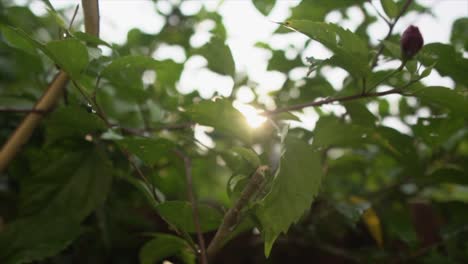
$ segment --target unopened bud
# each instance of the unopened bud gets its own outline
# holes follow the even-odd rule
[[[424,41],[422,36],[417,26],[410,25],[404,32],[401,38],[401,52],[403,60],[408,60],[412,58],[413,56],[417,54],[424,44]]]

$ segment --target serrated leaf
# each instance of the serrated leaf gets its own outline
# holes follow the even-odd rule
[[[67,153],[54,162],[49,164],[35,174],[23,179],[21,184],[22,188],[20,195],[20,209],[21,215],[31,215],[40,212],[44,213],[67,212],[79,220],[83,219],[91,213],[95,208],[103,203],[110,189],[112,181],[112,174],[110,162],[103,152],[97,149],[93,149],[85,148],[84,150]]]
[[[275,5],[276,1],[277,0],[252,0],[253,3],[257,10],[260,11],[263,15],[268,16],[268,15]]]
[[[279,173],[273,180],[271,188],[266,196],[257,205],[255,213],[261,224],[262,232],[265,242],[265,255],[268,256],[275,240],[282,233],[286,233],[290,226],[298,220],[311,205],[314,198],[317,194],[320,186],[323,174],[320,162],[320,153],[315,151],[313,147],[300,140],[291,138],[286,140],[286,151],[280,163]]]
[[[413,95],[419,98],[424,102],[433,105],[450,110],[453,115],[468,117],[468,101],[466,96],[446,87],[433,86],[429,87],[423,88],[415,92]]]
[[[215,101],[205,101],[189,106],[186,112],[192,120],[202,125],[214,127],[220,133],[240,139],[246,142],[251,142],[251,132],[245,118],[238,110],[233,107],[232,102],[226,99],[220,99]]]
[[[106,125],[102,120],[98,118],[96,114],[88,112],[83,107],[69,106],[68,107],[58,108],[46,121],[47,127],[46,125],[47,142],[52,143],[64,138],[77,137],[84,139],[84,136],[89,133],[94,133],[106,130]]]
[[[167,201],[162,203],[157,206],[157,210],[161,217],[162,217],[167,221],[177,227],[186,232],[195,233],[196,231],[193,218],[193,211],[192,206],[190,203],[182,201]],[[206,232],[214,230],[218,228],[221,223],[222,215],[219,211],[212,207],[203,204],[199,204],[198,207],[200,226],[202,232]]]
[[[160,138],[156,139],[140,137],[128,137],[116,142],[123,147],[143,160],[146,164],[150,166],[155,165],[158,161],[167,156],[173,154],[172,152],[175,148],[175,144],[168,140]]]
[[[394,18],[398,15],[399,11],[397,4],[392,0],[380,0],[381,4],[385,12],[390,18]]]
[[[370,70],[368,63],[368,53],[367,44],[355,34],[348,30],[342,28],[336,24],[310,21],[306,20],[292,20],[284,23],[283,25],[287,27],[302,33],[324,45],[334,53],[334,56],[328,60],[329,63],[341,67],[349,72],[356,77],[362,77],[367,76]]]
[[[139,255],[139,259],[141,264],[149,264],[158,263],[166,258],[174,256],[183,261],[183,263],[190,264],[195,264],[196,258],[194,252],[190,251],[189,246],[186,241],[178,237],[167,234],[157,233],[153,235],[153,239],[145,243],[143,247],[140,250]]]
[[[0,262],[6,264],[13,264],[30,263],[34,261],[39,261],[56,255],[67,247],[77,238],[82,234],[83,230],[80,226],[78,221],[72,217],[53,215],[40,215],[21,219],[8,224],[6,228],[0,232]]]
[[[45,48],[47,51],[47,55],[57,64],[65,71],[73,77],[78,80],[80,75],[87,66],[89,62],[88,52],[85,45],[84,45],[79,41],[75,39],[64,39],[66,40],[52,41],[46,44]]]
[[[230,77],[235,78],[235,64],[230,48],[224,42],[221,38],[214,36],[208,43],[199,49],[196,53],[202,55],[207,59],[208,63],[208,68],[213,71],[220,74],[232,76]]]

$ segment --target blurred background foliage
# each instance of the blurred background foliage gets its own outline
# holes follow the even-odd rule
[[[129,31],[126,42],[120,45],[109,43],[80,31],[82,23],[78,17],[70,28],[72,9],[49,10],[45,15],[35,15],[27,5],[18,6],[13,1],[3,0],[0,4],[0,142],[5,142],[24,116],[19,110],[31,109],[45,90],[58,68],[64,69],[72,78],[63,97],[8,169],[0,175],[0,263],[159,263],[165,260],[177,263],[195,263],[197,258],[191,204],[188,198],[184,162],[173,150],[181,151],[191,159],[194,191],[199,205],[201,226],[207,241],[212,238],[225,212],[237,197],[258,165],[271,167],[261,191],[243,212],[243,218],[213,263],[284,263],[295,262],[338,263],[374,263],[378,261],[402,263],[463,263],[468,261],[468,244],[465,238],[468,230],[468,142],[467,59],[468,23],[466,17],[454,21],[450,43],[432,43],[425,46],[415,61],[407,64],[404,70],[386,78],[393,70],[368,67],[379,48],[370,43],[367,28],[380,18],[369,13],[369,1],[328,0],[303,1],[291,10],[289,26],[312,38],[291,57],[287,49],[275,49],[265,42],[255,45],[271,54],[267,69],[285,74],[286,79],[282,88],[269,94],[271,104],[266,105],[255,92],[258,84],[245,73],[237,71],[221,15],[203,8],[194,14],[183,14],[177,1],[166,1],[171,7],[163,12],[155,4],[154,11],[164,17],[164,25],[158,34],[148,34],[136,28]],[[368,88],[375,86],[377,91],[405,87],[404,94],[391,102],[384,97],[372,97],[332,105],[338,111],[328,111],[318,107],[311,110],[319,117],[313,129],[306,128],[301,110],[275,115],[254,129],[234,106],[241,89],[249,88],[254,94],[253,107],[270,110],[321,99],[362,93],[364,77]],[[234,85],[229,96],[214,94],[212,101],[200,95],[201,87],[188,93],[179,91],[178,84],[187,61],[194,56],[203,56],[209,71],[232,78]],[[354,33],[320,23],[331,11],[338,11],[344,19],[350,6],[358,7],[365,17]],[[384,43],[378,66],[399,62],[399,34],[393,34]],[[454,80],[454,88],[428,87],[419,81],[433,70]],[[317,40],[334,53],[333,59],[321,61],[309,56],[305,48]],[[387,20],[395,20],[405,1],[383,0],[370,2],[382,6]],[[211,23],[210,40],[199,47],[192,47],[190,40],[201,23]],[[325,72],[329,65],[342,68],[349,72],[339,89],[334,88]],[[184,55],[181,61],[151,58],[157,50],[168,45],[179,49]],[[252,1],[258,11],[267,16],[276,1]],[[415,1],[407,11],[420,14],[432,12]],[[275,35],[297,34],[279,25]],[[296,69],[310,69],[300,78],[292,78]],[[406,128],[402,130],[382,122],[390,119]],[[310,20],[306,24],[296,20]]]

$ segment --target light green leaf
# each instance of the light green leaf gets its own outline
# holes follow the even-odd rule
[[[320,153],[315,151],[313,147],[304,142],[297,139],[286,139],[286,151],[280,163],[279,173],[273,180],[271,189],[267,195],[259,202],[255,213],[261,224],[262,232],[265,242],[265,255],[268,256],[274,242],[280,233],[286,233],[291,224],[295,223],[310,207],[313,200],[317,194],[320,186],[323,174],[320,162]]]
[[[416,91],[413,95],[421,99],[423,102],[443,108],[449,109],[453,115],[457,115],[466,117],[468,114],[468,101],[466,96],[456,91],[445,87],[433,86],[431,87],[427,87]]]
[[[465,18],[460,18],[455,21],[452,25],[451,42],[455,46],[456,50],[463,50],[468,51],[468,17],[463,17]]]
[[[61,215],[40,215],[32,217],[24,218],[15,221],[8,224],[6,228],[0,232],[0,262],[6,264],[12,264],[29,263],[42,260],[56,255],[66,248],[77,238],[82,234],[83,230],[76,219]]]
[[[252,0],[253,4],[255,5],[256,9],[260,11],[263,15],[268,16],[268,15],[275,5],[276,1],[277,0]]]
[[[421,79],[426,77],[430,75],[436,63],[434,63],[434,64],[427,67],[426,67],[420,75],[419,78],[421,78]]]
[[[161,217],[170,223],[184,231],[191,233],[195,233],[196,231],[193,218],[193,210],[191,204],[187,202],[181,201],[168,201],[158,205],[157,210]],[[201,231],[204,232],[212,231],[217,229],[221,223],[222,215],[219,211],[212,207],[203,204],[199,204],[198,208]]]
[[[14,47],[34,56],[37,56],[36,48],[43,49],[43,45],[35,40],[29,37],[27,33],[22,30],[7,26],[1,25],[0,27],[2,35],[6,41],[10,46]]]
[[[368,53],[367,44],[355,34],[348,30],[342,28],[336,24],[310,21],[306,20],[292,20],[284,23],[283,25],[287,27],[302,33],[324,45],[334,53],[334,56],[328,60],[329,63],[341,67],[349,72],[356,77],[366,77],[370,70],[368,63]]]
[[[145,243],[145,244],[140,250],[139,254],[140,264],[148,264],[159,263],[166,258],[174,256],[177,257],[185,263],[188,264],[195,264],[196,257],[194,252],[190,251],[189,246],[186,241],[178,237],[172,235],[160,233],[153,234],[153,239]]]
[[[146,164],[151,166],[154,165],[163,158],[167,157],[169,155],[173,154],[172,152],[175,147],[175,144],[168,140],[160,138],[156,139],[140,137],[129,137],[117,141],[117,143],[137,156],[145,162]]]
[[[229,149],[225,151],[223,157],[226,162],[228,167],[235,171],[239,173],[248,174],[252,172],[261,164],[260,160],[257,154],[253,150],[237,146]]]
[[[351,1],[347,0],[317,0],[309,1],[305,0],[300,2],[300,4],[292,9],[292,19],[305,19],[317,21],[323,21],[328,13],[334,10],[342,10],[348,7],[359,4],[366,0],[355,0]]]
[[[380,0],[381,4],[385,12],[390,18],[394,18],[398,15],[399,11],[397,4],[392,0]]]
[[[57,64],[65,71],[69,74],[75,79],[79,79],[80,75],[87,66],[89,62],[88,52],[85,45],[84,45],[79,41],[75,39],[64,39],[66,40],[52,41],[46,44],[45,48],[47,51],[47,55]]]
[[[196,53],[200,54],[206,58],[208,62],[208,68],[213,71],[220,74],[232,76],[230,77],[235,78],[235,63],[229,46],[225,44],[223,40],[219,37],[213,36],[209,43],[199,49]]]
[[[85,148],[84,150],[67,153],[57,160],[49,164],[35,174],[24,178],[21,184],[22,188],[20,195],[20,210],[22,215],[29,215],[41,212],[53,213],[60,212],[68,212],[77,219],[80,220],[89,215],[95,208],[103,203],[110,189],[112,181],[112,172],[110,162],[105,154],[101,150]]]
[[[232,106],[232,102],[226,99],[220,99],[215,101],[203,101],[197,104],[192,105],[188,108],[186,113],[189,115],[192,120],[200,124],[213,127],[219,132],[228,136],[232,136],[247,142],[251,142],[251,132],[244,116],[236,109]]]
[[[102,45],[112,48],[112,46],[108,43],[101,39],[93,35],[83,32],[75,32],[74,31],[73,36],[80,40],[86,42],[84,43],[90,44],[95,46]]]

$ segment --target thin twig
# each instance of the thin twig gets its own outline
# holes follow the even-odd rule
[[[70,31],[72,28],[73,24],[78,12],[79,8],[79,4],[77,4],[74,11],[73,15],[69,24],[68,30]]]
[[[240,196],[233,206],[228,210],[224,216],[222,223],[218,229],[214,237],[210,243],[207,250],[208,258],[211,260],[222,246],[226,237],[227,237],[239,221],[241,210],[246,207],[248,203],[255,193],[257,193],[264,179],[264,174],[267,169],[268,171],[268,166],[259,166],[251,177],[249,181],[243,190]]]
[[[373,8],[376,12],[380,18],[381,18],[385,21],[388,26],[392,25],[391,24],[391,22],[379,11],[373,3],[372,1],[368,1]]]
[[[405,4],[393,21],[389,25],[389,30],[387,34],[381,42],[380,42],[378,50],[374,57],[372,62],[371,64],[371,68],[374,68],[377,64],[378,58],[382,53],[384,49],[384,41],[388,40],[391,36],[393,32],[393,30],[396,24],[409,7],[413,1],[414,0],[406,0]]]
[[[192,170],[191,160],[186,154],[179,150],[175,150],[176,153],[184,162],[185,171],[187,187],[187,194],[188,198],[192,205],[192,211],[193,219],[196,231],[200,250],[201,260],[201,264],[206,264],[208,263],[204,238],[201,229],[200,220],[199,216],[198,203],[194,195],[193,188],[193,179],[191,170]]]
[[[314,107],[335,102],[342,102],[360,99],[367,98],[383,96],[391,94],[402,94],[403,87],[401,88],[397,88],[382,92],[368,93],[363,94],[361,93],[353,95],[331,98],[327,98],[322,100],[310,102],[305,103],[296,105],[288,106],[283,108],[279,108],[275,110],[262,112],[261,115],[266,116],[272,116],[284,112],[300,110],[306,107]]]

